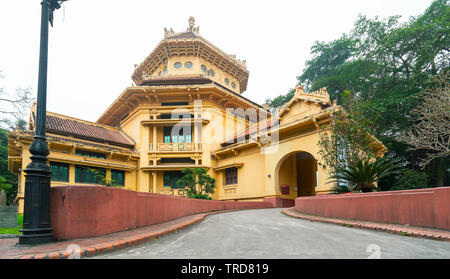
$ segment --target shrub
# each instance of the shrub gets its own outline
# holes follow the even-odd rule
[[[398,190],[417,189],[426,188],[430,187],[430,181],[429,177],[425,172],[409,169],[403,169],[399,174],[395,176],[395,184],[387,190]]]
[[[208,194],[213,194],[216,186],[215,183],[215,179],[208,175],[206,169],[202,168],[196,168],[192,169],[190,168],[186,168],[181,172],[185,175],[177,181],[178,186],[186,188],[186,192],[189,198],[200,199],[211,199]]]
[[[351,191],[357,191],[368,192],[372,191],[376,188],[376,184],[378,180],[392,174],[397,174],[402,167],[395,162],[390,161],[384,158],[374,161],[368,160],[366,159],[357,161],[355,165],[342,169],[343,168],[338,169],[334,175],[330,176],[331,182],[337,183],[336,189],[342,189],[342,185],[346,185]]]

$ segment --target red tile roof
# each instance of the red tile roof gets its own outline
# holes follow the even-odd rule
[[[113,145],[120,146],[132,149],[134,148],[134,143],[118,130],[110,129],[94,123],[87,123],[83,121],[78,121],[74,119],[60,117],[53,115],[47,115],[46,126],[46,131],[53,134],[68,136],[73,136],[74,138],[78,138]]]
[[[233,137],[228,139],[226,142],[221,144],[224,148],[226,146],[237,142],[237,139],[243,138],[245,137],[246,139],[249,135],[253,135],[259,131],[269,130],[268,129],[277,127],[279,124],[279,120],[274,118],[270,118],[272,119],[267,119],[252,125],[246,129],[240,131],[236,133]]]

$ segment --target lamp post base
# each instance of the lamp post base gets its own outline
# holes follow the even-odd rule
[[[50,180],[51,172],[47,162],[47,157],[49,153],[45,137],[39,136],[35,136],[29,150],[32,155],[30,163],[25,170],[25,189],[24,210],[23,229],[20,230],[23,234],[19,236],[19,245],[33,245],[47,243],[53,241],[52,230],[50,220]]]
[[[19,231],[23,233],[23,234],[19,236],[19,245],[36,245],[49,243],[54,241],[53,235],[50,233],[52,229],[50,228],[46,228],[44,229],[23,229]]]

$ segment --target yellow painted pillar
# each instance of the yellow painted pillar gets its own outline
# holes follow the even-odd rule
[[[75,183],[75,166],[74,164],[70,164],[69,167],[69,183],[70,185],[74,185]]]
[[[157,173],[155,170],[153,173],[152,171],[153,181],[153,193],[157,193]]]
[[[157,132],[156,125],[153,125],[153,149],[154,151],[157,150]]]
[[[112,184],[111,177],[112,177],[111,174],[111,169],[106,169],[105,177],[106,181],[107,182],[111,182]]]

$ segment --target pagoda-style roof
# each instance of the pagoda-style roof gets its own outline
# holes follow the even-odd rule
[[[134,142],[123,133],[120,129],[83,120],[50,112],[47,111],[46,120],[46,132],[51,134],[64,136],[91,141],[99,143],[104,143],[125,148],[134,149]],[[35,121],[35,111],[32,107],[31,120],[31,130],[34,130],[33,124]]]
[[[241,93],[246,91],[249,74],[244,61],[236,59],[235,55],[231,55],[227,54],[199,35],[199,27],[194,27],[195,20],[191,17],[189,20],[189,28],[184,32],[176,33],[171,29],[169,30],[165,29],[165,37],[139,66],[137,66],[132,76],[134,83],[139,86],[143,83],[145,78],[152,73],[156,71],[161,64],[165,63],[170,56],[196,56],[201,58],[234,77],[239,81]]]

